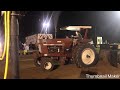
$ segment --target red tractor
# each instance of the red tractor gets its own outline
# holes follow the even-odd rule
[[[65,39],[43,39],[39,40],[40,44],[39,42],[39,51],[37,55],[37,58],[35,60],[35,64],[36,66],[40,66],[42,69],[47,70],[51,70],[49,71],[53,70],[55,65],[62,64],[66,64],[64,63],[71,59],[72,53],[71,54],[72,50],[72,40],[67,38]]]
[[[81,32],[76,36],[72,36],[71,38],[55,39],[46,39],[48,38],[38,40],[39,42],[38,44],[39,48],[39,52],[38,52],[34,54],[38,56],[35,56],[35,64],[36,66],[40,66],[43,69],[49,71],[53,70],[55,65],[62,64],[60,63],[65,64],[65,62],[72,61],[78,66],[76,67],[87,67],[95,65],[98,61],[98,56],[96,51],[93,45],[91,43],[90,45],[91,39],[88,39],[88,36],[90,29],[93,27],[89,26],[67,26],[69,27],[61,28],[61,30],[68,30]],[[80,33],[82,34],[81,36],[83,37],[80,37]]]

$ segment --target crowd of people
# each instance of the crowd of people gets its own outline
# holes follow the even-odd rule
[[[37,50],[38,48],[36,45],[31,43],[31,41],[29,45],[25,43],[21,43],[20,41],[19,45],[19,49],[24,51],[24,55],[25,54],[30,50]]]

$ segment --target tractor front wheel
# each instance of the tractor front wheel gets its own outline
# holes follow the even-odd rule
[[[54,68],[54,64],[53,60],[52,60],[49,58],[42,58],[41,63],[41,68],[46,71],[52,71]]]

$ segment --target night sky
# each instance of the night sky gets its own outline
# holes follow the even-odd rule
[[[92,25],[93,27],[92,31],[93,30],[96,31],[96,35],[98,36],[102,36],[104,40],[106,39],[110,42],[120,42],[120,14],[115,12],[116,11],[62,11],[62,12],[59,17],[59,19],[57,25],[57,35],[58,37],[63,36],[63,32],[61,33],[60,34],[59,28],[64,26],[73,25]],[[24,38],[29,35],[36,34],[41,32],[41,28],[43,19],[43,17],[44,19],[49,12],[49,14],[53,11],[30,11],[32,12],[28,12],[20,21],[20,40],[23,41],[24,41]],[[52,33],[54,36],[54,24],[52,20],[50,28],[49,33]],[[65,31],[64,35],[66,33]],[[43,16],[44,14],[44,17]]]

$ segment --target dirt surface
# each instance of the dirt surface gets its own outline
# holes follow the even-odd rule
[[[109,52],[103,52],[102,54],[102,58],[98,63],[96,66],[89,68],[77,68],[75,64],[71,64],[59,66],[58,68],[50,72],[46,72],[41,70],[39,67],[35,67],[34,63],[33,65],[33,60],[29,60],[29,58],[26,62],[26,60],[22,61],[21,59],[20,64],[20,78],[23,79],[82,79],[89,78],[91,77],[87,77],[86,74],[91,75],[104,75],[103,77],[106,75],[116,75],[112,77],[114,78],[112,79],[116,78],[118,79],[120,78],[116,76],[119,75],[120,75],[120,66],[117,67],[119,68],[114,67],[110,65],[107,59],[107,53]],[[106,78],[111,79],[113,78],[111,77],[107,78],[109,77]],[[103,79],[105,78],[101,78]]]
[[[19,70],[20,68],[20,79],[84,79],[88,78],[86,79],[93,78],[91,79],[95,78],[90,76],[94,75],[103,75],[102,77],[105,77],[105,75],[109,76],[110,77],[109,78],[107,76],[107,79],[116,79],[120,79],[119,74],[120,76],[120,66],[118,66],[118,68],[111,66],[107,60],[106,54],[105,56],[104,54],[104,59],[101,59],[96,66],[89,68],[77,68],[75,64],[71,64],[59,66],[58,68],[50,72],[46,72],[41,70],[40,68],[35,66],[34,63],[32,56],[24,56],[20,57]],[[4,69],[5,61],[1,61],[0,64],[1,68],[0,69],[0,77],[2,80],[4,73]],[[9,63],[10,68],[9,66],[8,79],[11,79],[12,74],[11,73],[11,67]],[[110,76],[110,75],[114,75],[115,76],[111,77]],[[88,76],[85,75],[87,74]],[[101,78],[103,79],[105,78]]]

